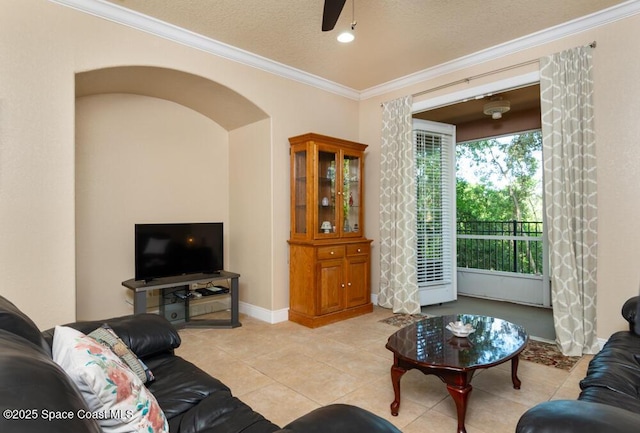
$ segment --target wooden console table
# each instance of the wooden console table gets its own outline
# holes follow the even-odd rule
[[[188,313],[189,309],[190,296],[186,296],[184,300],[186,312],[185,317],[185,322],[181,325],[185,327],[233,328],[241,326],[239,319],[239,297],[238,280],[240,275],[236,273],[226,271],[222,271],[218,274],[206,274],[202,273],[172,277],[159,278],[148,282],[141,280],[130,279],[122,282],[123,286],[133,291],[134,299],[134,314],[147,313],[147,292],[153,290],[161,290],[170,289],[183,286],[187,288],[186,293],[189,293],[188,287],[197,283],[206,283],[226,280],[230,281],[229,293],[231,301],[231,316],[229,320],[213,319],[204,319],[192,320]],[[161,302],[164,303],[164,296],[161,296]]]

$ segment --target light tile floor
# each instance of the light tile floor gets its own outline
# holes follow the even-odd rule
[[[379,322],[393,314],[388,310],[376,307],[373,313],[312,330],[288,321],[272,325],[246,316],[241,316],[242,327],[231,329],[185,329],[180,331],[183,343],[176,353],[192,362],[230,387],[234,395],[273,422],[282,426],[318,407],[332,403],[346,403],[360,406],[389,420],[405,433],[454,433],[457,425],[455,406],[443,383],[434,376],[426,376],[415,370],[408,371],[401,380],[401,405],[398,417],[391,416],[389,406],[394,397],[389,374],[394,356],[384,347],[389,336],[399,328]],[[466,424],[468,433],[489,433],[514,432],[519,417],[529,408],[540,402],[552,399],[576,399],[579,393],[578,382],[584,377],[590,357],[584,357],[571,372],[524,361],[520,362],[518,375],[522,381],[521,391],[512,389],[509,363],[476,373],[467,411]]]

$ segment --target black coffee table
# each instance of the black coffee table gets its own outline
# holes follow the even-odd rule
[[[519,355],[527,344],[528,336],[523,327],[501,319],[487,316],[462,314],[428,318],[402,328],[390,337],[385,347],[394,353],[394,363],[391,369],[391,376],[395,397],[391,405],[391,414],[397,417],[400,405],[400,379],[409,369],[417,369],[426,374],[436,375],[444,382],[456,405],[458,421],[458,433],[466,433],[465,418],[468,398],[472,389],[471,381],[476,370],[489,368],[511,360],[511,375],[514,388],[520,390],[521,382],[517,376]],[[455,337],[446,327],[447,323],[459,321],[472,324],[476,331],[465,338]]]

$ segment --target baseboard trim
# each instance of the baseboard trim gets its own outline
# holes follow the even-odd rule
[[[599,347],[599,348],[601,351],[604,345],[608,340],[609,339],[598,338],[597,340]]]
[[[377,302],[378,294],[371,294],[371,301],[374,306],[378,306],[378,300]]]
[[[256,306],[245,302],[239,302],[239,309],[240,313],[245,314],[253,318],[272,324],[288,321],[288,308],[277,310],[269,310],[265,308]]]

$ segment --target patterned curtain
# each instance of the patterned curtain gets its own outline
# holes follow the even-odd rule
[[[592,96],[593,92],[591,47],[580,47],[540,59],[540,75],[544,170],[544,193],[549,241],[552,300],[557,343],[565,355],[576,356],[586,353],[594,353],[598,350],[596,330],[597,210],[596,195],[596,156]]]
[[[412,98],[408,96],[383,104],[383,123],[382,128],[380,194],[380,247],[381,251],[379,305],[386,308],[391,308],[394,313],[416,314],[420,312],[420,308],[416,270],[416,198],[414,156],[412,136]]]

